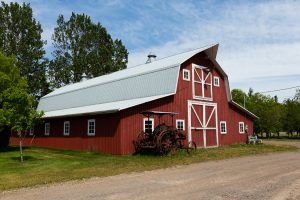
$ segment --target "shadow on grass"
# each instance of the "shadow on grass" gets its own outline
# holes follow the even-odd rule
[[[19,151],[19,147],[17,146],[10,146],[6,147],[4,148],[5,147],[0,148],[0,153],[3,152],[8,152]],[[31,147],[23,147],[23,150],[29,149]]]
[[[31,161],[41,160],[41,159],[31,156],[23,156],[23,160],[26,161],[30,160]],[[18,161],[20,161],[20,156],[16,156],[18,157],[11,157],[11,160]]]

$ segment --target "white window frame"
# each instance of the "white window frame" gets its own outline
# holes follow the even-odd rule
[[[44,133],[45,136],[49,136],[50,134],[50,123],[48,122],[49,123],[45,123],[45,127],[43,128],[45,128]]]
[[[219,87],[220,85],[220,78],[216,76],[213,77],[214,86]],[[216,83],[217,80],[217,85]]]
[[[33,136],[34,134],[34,128],[30,128],[29,133],[30,136]]]
[[[87,135],[90,136],[95,136],[96,128],[96,126],[95,119],[89,119],[87,125]],[[90,126],[89,126],[92,121],[94,124],[94,132],[90,133]]]
[[[183,69],[183,80],[188,81],[190,81],[190,70],[187,69]],[[188,74],[188,78],[185,78],[185,73],[187,73]]]
[[[150,118],[144,118],[143,121],[143,131],[146,132],[146,126],[145,128],[146,122],[147,121],[149,120],[148,119],[150,120],[149,121],[152,121],[152,128],[151,126],[152,130],[153,133],[154,128],[154,118]]]
[[[70,121],[64,121],[64,125],[63,134],[65,136],[69,136],[70,134]],[[68,125],[68,132],[66,132],[66,125]]]
[[[204,77],[203,70],[207,70],[207,67],[202,66],[192,63],[192,89],[193,99],[202,100],[213,101],[213,88],[212,90],[213,82],[213,77],[211,71],[205,76]],[[202,89],[202,93],[201,96],[197,96],[195,93],[195,83],[201,84]],[[197,69],[201,69],[202,71],[200,75],[199,75],[201,80],[199,81],[195,81],[195,70]],[[205,85],[208,87],[210,87],[210,92],[211,96],[209,97],[205,97],[204,94],[204,89]],[[206,80],[209,76],[210,78],[210,82],[206,82]]]
[[[239,126],[238,129],[239,127],[239,132],[240,134],[244,134],[245,132],[245,126],[244,122],[239,122]],[[241,124],[243,128],[243,130],[241,130],[241,129]]]
[[[227,126],[226,121],[220,121],[220,133],[223,134],[227,134]],[[225,128],[225,132],[223,131],[222,130],[222,124],[224,124]]]
[[[181,119],[177,119],[176,122],[176,129],[180,130],[178,128],[178,122],[182,122],[183,126],[183,130],[182,128],[183,132],[185,129],[185,120]]]

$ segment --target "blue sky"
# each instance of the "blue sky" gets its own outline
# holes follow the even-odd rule
[[[129,52],[129,67],[144,63],[149,52],[154,52],[160,58],[215,43],[220,43],[217,60],[229,76],[231,89],[238,88],[246,91],[251,87],[256,91],[264,91],[295,86],[300,86],[300,1],[223,1],[211,0],[203,1],[197,0],[193,1],[171,0],[145,0],[141,1],[121,0],[99,1],[95,0],[69,1],[55,0],[47,1],[26,1],[31,4],[35,17],[42,25],[44,31],[43,39],[48,41],[45,47],[49,58],[52,50],[51,37],[58,15],[63,14],[67,19],[72,13],[84,13],[90,16],[94,22],[100,22],[114,38],[118,38],[122,40]],[[278,95],[280,100],[294,96],[295,89],[271,93],[270,95]]]

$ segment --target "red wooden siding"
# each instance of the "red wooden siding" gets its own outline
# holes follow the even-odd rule
[[[24,144],[29,145],[41,146],[57,148],[66,149],[85,150],[103,152],[116,154],[120,154],[120,132],[119,127],[120,121],[119,112],[114,114],[98,115],[93,115],[81,117],[60,118],[44,120],[46,123],[50,121],[50,135],[45,137],[44,132],[44,124],[37,126],[34,131],[35,137],[30,136],[26,137]],[[87,131],[88,119],[95,119],[96,125],[96,129],[95,136],[88,136]],[[70,121],[70,136],[63,136],[63,131],[64,121]],[[13,137],[11,142],[17,145],[18,139]]]
[[[207,91],[209,87],[204,88],[206,96],[212,97],[212,101],[200,100],[203,102],[211,102],[217,104],[217,124],[219,145],[223,145],[235,143],[246,143],[248,134],[253,133],[253,119],[232,105],[228,103],[224,78],[216,69],[205,53],[202,52],[188,60],[182,64],[179,73],[179,77],[176,94],[172,96],[167,97],[123,110],[118,113],[111,114],[95,115],[80,117],[61,118],[45,120],[45,122],[50,122],[50,136],[44,136],[44,124],[35,128],[35,136],[32,141],[32,137],[27,137],[25,141],[25,145],[30,145],[31,140],[33,145],[59,148],[98,151],[116,154],[128,154],[134,152],[133,142],[136,138],[139,132],[143,130],[143,119],[147,118],[139,113],[147,110],[158,111],[170,111],[179,113],[173,117],[173,125],[175,126],[176,119],[181,119],[185,121],[185,132],[188,133],[188,101],[201,101],[193,98],[192,87],[192,63],[202,66],[207,67],[211,69],[212,76],[210,81],[213,83],[213,76],[219,77],[219,87],[212,85],[212,96],[209,90]],[[96,119],[96,136],[87,136],[87,119]],[[206,145],[211,146],[216,145],[216,139],[215,130],[206,130]],[[203,146],[203,130],[195,130],[191,132],[192,140],[197,141],[198,146]],[[64,121],[70,121],[70,136],[63,136],[63,129]],[[226,121],[227,129],[227,134],[220,134],[220,121]],[[245,134],[239,134],[239,122],[244,122],[248,128]],[[172,119],[168,116],[164,116],[160,119],[160,123],[172,124]],[[190,81],[183,80],[183,69],[188,69],[190,72]],[[211,120],[207,126],[215,126],[216,120],[213,116]],[[154,116],[154,126],[159,125],[159,117]],[[192,124],[198,124],[194,120],[196,116],[192,116]],[[208,107],[206,112],[211,113],[213,108]],[[202,92],[201,89],[195,89],[197,94]],[[12,138],[13,143],[17,143],[16,138]],[[199,107],[199,113],[203,112]],[[207,121],[210,116],[206,116]]]
[[[143,129],[143,116],[139,113],[147,110],[164,111],[170,111],[180,113],[174,116],[174,127],[176,119],[185,119],[185,132],[188,133],[188,100],[193,100],[192,87],[192,63],[211,68],[213,67],[213,63],[207,59],[205,53],[200,53],[200,55],[195,56],[183,63],[180,69],[176,95],[151,102],[131,108],[125,110],[121,112],[121,153],[124,154],[132,153],[134,151],[132,141],[136,138],[138,133]],[[237,143],[246,143],[248,134],[253,133],[253,119],[230,104],[228,102],[226,93],[224,77],[215,69],[212,72],[212,80],[214,76],[220,77],[219,78],[220,87],[212,86],[213,96],[213,102],[217,103],[218,133],[219,145],[223,145]],[[203,131],[195,131],[191,137],[199,142],[198,145],[203,147],[203,137],[200,133]],[[207,139],[208,145],[216,145],[216,137],[212,131],[207,131],[207,135],[211,135]],[[246,134],[239,134],[239,122],[244,122],[248,127]],[[220,134],[220,121],[226,121],[227,129],[227,134]],[[190,81],[183,80],[183,69],[186,69],[190,70]],[[161,122],[166,122],[167,124],[171,124],[171,118],[165,115]],[[158,117],[154,116],[154,122],[155,126],[158,125]],[[215,123],[215,119],[212,119],[209,125]]]

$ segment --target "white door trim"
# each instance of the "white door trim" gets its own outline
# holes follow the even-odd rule
[[[217,147],[219,146],[218,131],[218,120],[217,103],[209,102],[205,102],[190,100],[188,100],[188,141],[190,145],[192,141],[192,129],[197,130],[203,130],[203,144],[205,148],[208,148],[206,142],[206,130],[216,130],[216,145],[214,146],[208,146],[211,147]],[[202,123],[196,113],[196,115],[202,127],[192,127],[191,122],[191,115],[192,109],[195,111],[193,107],[193,105],[199,105],[203,106],[203,119]],[[212,112],[209,117],[208,122],[206,122],[206,106],[214,107],[213,108]],[[207,127],[208,124],[214,112],[215,112],[215,127]]]

